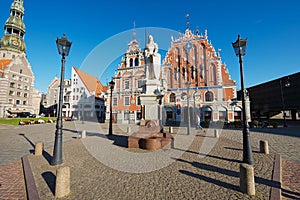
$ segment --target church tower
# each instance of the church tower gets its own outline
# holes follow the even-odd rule
[[[2,53],[2,57],[10,58],[14,57],[14,53],[21,54],[26,52],[26,48],[24,40],[25,32],[25,25],[23,21],[24,15],[24,13],[23,0],[14,0],[12,4],[11,5],[9,18],[7,19],[4,28],[4,35],[1,40],[0,43],[0,52]]]
[[[25,25],[23,21],[24,15],[24,11],[23,0],[11,0],[13,1],[10,8],[10,14],[4,25],[4,35],[0,41],[0,88],[2,88],[0,91],[0,118],[3,117],[14,116],[21,112],[30,112],[35,114],[39,114],[39,108],[40,96],[38,91],[34,89],[34,75],[31,67],[26,57],[26,48],[24,40],[25,32]]]

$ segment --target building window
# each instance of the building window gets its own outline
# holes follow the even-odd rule
[[[124,111],[124,120],[129,120],[130,118],[130,112],[128,111]]]
[[[170,102],[175,102],[176,98],[175,94],[173,93],[171,94],[170,95]]]
[[[118,104],[118,99],[117,98],[113,98],[113,106],[117,106]]]
[[[129,79],[127,79],[124,81],[125,89],[129,89],[129,82],[130,84]]]
[[[209,102],[213,101],[214,97],[213,93],[210,91],[208,91],[205,95],[205,101]]]
[[[75,95],[73,95],[73,100],[75,100]]]
[[[13,99],[8,99],[8,103],[11,104],[13,104]]]
[[[141,111],[138,110],[136,113],[136,116],[138,120],[142,119],[142,115]]]
[[[138,88],[142,88],[143,86],[143,80],[142,79],[138,79],[137,82],[137,84]]]
[[[137,97],[137,105],[141,105],[141,102],[140,97]]]
[[[139,66],[139,58],[135,58],[135,66]]]
[[[20,104],[20,100],[16,100],[16,103],[17,105]]]
[[[23,101],[23,105],[26,105],[28,103],[25,101]]]
[[[10,82],[10,88],[15,88],[15,83],[14,82]]]
[[[26,93],[24,93],[24,97],[27,98],[28,96],[28,94]]]
[[[21,96],[21,92],[17,92],[17,96],[20,97]]]
[[[17,80],[17,77],[14,73],[12,76],[13,80]]]
[[[19,78],[19,81],[22,81],[23,77],[21,75]]]
[[[19,83],[17,89],[22,89],[22,85],[20,84]]]
[[[124,105],[126,106],[130,105],[130,98],[129,97],[125,97],[124,100]]]
[[[23,69],[20,69],[20,73],[21,75],[23,71],[21,70]]]
[[[133,65],[133,59],[131,57],[130,62],[130,67],[134,66]]]
[[[14,91],[9,91],[9,96],[13,96],[14,95]]]
[[[3,57],[7,56],[5,55],[7,54],[3,53]]]

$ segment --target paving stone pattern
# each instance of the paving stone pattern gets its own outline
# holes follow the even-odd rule
[[[4,166],[0,166],[0,199],[3,200],[14,200],[12,199],[19,200],[23,200],[27,199],[26,196],[26,191],[25,187],[24,176],[21,161],[19,160]]]
[[[205,136],[197,136],[187,152],[184,153],[181,158],[164,168],[153,172],[136,174],[121,172],[110,168],[102,164],[89,154],[82,143],[79,139],[75,139],[64,144],[64,165],[71,167],[71,195],[62,199],[269,199],[272,171],[274,158],[274,154],[266,155],[258,153],[254,153],[254,157],[257,162],[254,164],[256,180],[256,197],[250,197],[239,192],[239,166],[242,154],[242,146],[231,140],[225,138],[221,138],[207,157],[200,158],[198,153]],[[34,175],[41,199],[54,199],[54,189],[55,171],[57,167],[50,166],[47,160],[43,156],[37,157],[32,155],[28,157],[33,169]],[[51,149],[47,149],[48,153],[51,154]]]
[[[282,163],[282,168],[284,169],[282,172],[282,198],[283,200],[292,199],[300,199],[300,164],[297,164],[287,160],[283,160]]]
[[[242,160],[242,137],[241,130],[223,130],[217,144],[207,156],[200,159],[198,155],[199,149],[205,137],[203,131],[198,132],[201,136],[196,137],[189,150],[183,154],[181,158],[167,167],[153,172],[137,174],[126,173],[114,170],[102,164],[88,153],[79,139],[75,139],[78,135],[77,129],[81,130],[90,124],[67,122],[64,126],[63,140],[64,164],[71,167],[71,194],[64,199],[192,199],[248,199],[249,197],[239,192],[239,180],[238,176],[240,160]],[[32,153],[34,142],[43,141],[47,149],[42,156],[36,156],[30,155],[29,157],[41,199],[54,199],[55,167],[49,165],[51,158],[54,140],[55,124],[43,124],[45,125],[17,126],[0,125],[0,141],[1,145],[0,158],[0,199],[26,199],[21,160],[21,156]],[[270,178],[272,173],[274,154],[266,155],[257,153],[259,140],[268,140],[270,151],[279,153],[283,158],[283,180],[282,189],[283,199],[300,199],[300,144],[299,125],[294,127],[271,129],[256,129],[250,130],[252,145],[254,150],[256,185],[256,196],[251,199],[268,199],[272,183]],[[114,132],[126,135],[128,125],[114,125]],[[108,124],[99,124],[103,133],[107,134]],[[131,132],[137,131],[137,126],[131,126]],[[147,153],[147,151],[132,150],[138,153]]]

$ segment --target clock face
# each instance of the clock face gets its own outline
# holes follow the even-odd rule
[[[12,43],[14,46],[18,46],[18,41],[17,40],[13,40]]]

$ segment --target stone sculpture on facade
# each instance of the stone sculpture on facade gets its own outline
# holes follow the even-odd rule
[[[155,43],[152,35],[149,35],[148,38],[148,42],[146,46],[144,51],[145,61],[145,65],[146,79],[149,80],[157,80],[159,79],[160,71],[160,63],[161,57],[159,53],[158,52],[158,47],[157,43]]]

